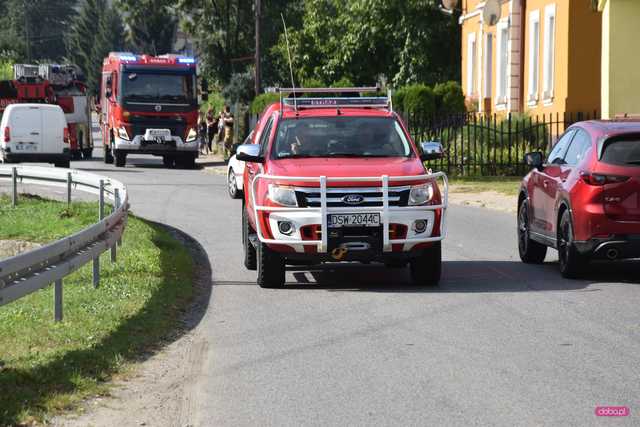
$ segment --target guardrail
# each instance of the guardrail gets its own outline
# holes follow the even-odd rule
[[[121,238],[127,222],[128,196],[125,185],[116,180],[81,171],[46,167],[36,167],[20,166],[13,167],[0,165],[0,181],[9,180],[12,184],[12,203],[14,207],[19,203],[18,183],[67,187],[67,203],[71,203],[73,189],[98,195],[99,205],[98,222],[74,234],[44,246],[0,261],[0,306],[7,304],[54,283],[54,319],[59,322],[63,317],[63,278],[91,261],[93,262],[93,286],[97,289],[100,279],[100,269],[99,258],[102,253],[110,249],[112,262],[116,261],[116,247],[121,244]],[[105,217],[105,199],[113,201],[111,213]]]

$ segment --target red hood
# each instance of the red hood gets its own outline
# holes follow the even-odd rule
[[[425,168],[417,157],[411,158],[313,158],[273,160],[268,163],[268,174],[280,176],[303,177],[318,177],[323,175],[329,177],[375,177],[384,175],[393,176],[412,176],[426,174]]]

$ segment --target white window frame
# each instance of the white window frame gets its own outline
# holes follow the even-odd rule
[[[543,100],[546,105],[553,104],[555,83],[555,71],[556,35],[557,22],[556,13],[556,4],[550,4],[545,7],[544,14],[544,36],[543,59]],[[549,24],[553,18],[553,27]]]
[[[488,32],[485,36],[484,61],[484,73],[483,77],[484,81],[483,87],[484,93],[484,98],[492,98],[492,92],[493,84],[492,80],[493,76],[492,62],[495,49],[495,38],[493,33]]]
[[[477,52],[476,33],[474,32],[468,34],[467,39],[467,83],[466,88],[467,96],[470,97],[476,95],[475,85],[476,80],[477,60]]]
[[[535,10],[529,13],[529,24],[528,63],[528,95],[527,100],[529,106],[536,105],[539,99],[540,73],[540,35],[541,31],[540,20],[540,14],[539,10]],[[535,30],[537,25],[537,35]]]
[[[509,47],[509,22],[507,18],[498,22],[496,29],[496,91],[496,105],[497,109],[505,109],[508,103],[510,87],[509,86],[509,60],[510,56]],[[503,34],[506,34],[506,52],[502,51],[503,43]],[[504,87],[504,93],[502,93],[503,85]],[[502,62],[506,60],[506,64]]]

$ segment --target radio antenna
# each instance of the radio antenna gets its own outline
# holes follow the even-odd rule
[[[297,113],[297,103],[295,85],[294,77],[293,73],[292,60],[290,49],[286,24],[283,14],[281,12],[281,16],[284,28],[285,39],[287,47],[288,58],[289,62],[290,74],[293,92],[294,100],[294,107]]]

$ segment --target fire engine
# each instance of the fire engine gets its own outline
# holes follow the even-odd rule
[[[92,154],[91,118],[86,87],[80,80],[80,74],[76,66],[70,65],[44,64],[39,65],[19,64],[14,64],[14,80],[8,80],[0,81],[0,116],[8,105],[16,103],[41,103],[58,104],[63,110],[68,124],[70,140],[70,150],[72,158],[77,159],[83,157],[90,158]]]
[[[111,52],[103,63],[99,111],[105,152],[104,157],[105,163],[114,163],[118,167],[125,166],[127,154],[148,154],[162,157],[165,167],[177,166],[188,168],[194,167],[199,151],[199,137],[197,125],[199,103],[197,91],[197,68],[195,59],[176,55],[152,56],[118,52]]]

